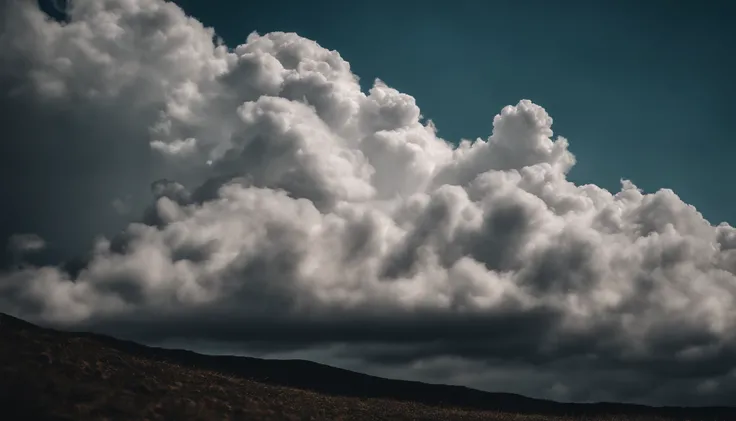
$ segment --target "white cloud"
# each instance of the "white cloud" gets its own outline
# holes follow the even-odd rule
[[[644,382],[669,377],[683,382],[674,397],[696,392],[723,398],[734,388],[734,379],[713,380],[698,368],[709,364],[726,369],[736,356],[736,230],[728,224],[713,226],[669,189],[646,195],[626,180],[617,194],[592,185],[575,185],[565,177],[576,161],[565,138],[553,138],[552,120],[543,108],[524,99],[493,118],[493,133],[487,140],[463,141],[457,148],[437,137],[433,124],[421,122],[415,99],[377,81],[369,93],[362,93],[356,77],[339,54],[292,33],[251,34],[245,44],[230,49],[214,41],[214,32],[162,0],[77,0],[65,26],[49,20],[28,2],[10,1],[0,49],[3,64],[19,62],[4,71],[23,82],[24,93],[58,101],[114,102],[149,114],[151,151],[165,155],[181,180],[154,183],[155,200],[143,218],[114,238],[97,240],[87,266],[75,275],[56,267],[27,268],[0,276],[0,309],[38,321],[80,326],[125,326],[144,335],[178,335],[193,338],[244,341],[233,332],[254,332],[261,339],[295,344],[314,342],[401,342],[409,347],[405,359],[416,361],[446,356],[474,361],[515,359],[538,368],[546,380],[562,359],[574,359],[580,372],[642,369]],[[589,396],[585,376],[577,375],[574,384],[547,381],[548,395]],[[589,375],[603,397],[608,393],[600,374]],[[400,360],[406,351],[388,347]]]

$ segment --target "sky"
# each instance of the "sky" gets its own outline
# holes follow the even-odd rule
[[[561,1],[551,8],[546,1],[437,1],[430,7],[418,0],[351,2],[329,0],[265,2],[219,1],[216,8],[204,0],[179,0],[180,6],[217,30],[227,42],[237,43],[251,32],[293,31],[340,52],[367,88],[377,76],[398,90],[414,95],[425,117],[434,120],[442,137],[454,142],[488,136],[493,116],[500,108],[526,97],[545,107],[555,119],[555,131],[571,140],[578,161],[569,178],[617,190],[621,178],[630,179],[647,192],[669,187],[713,222],[736,221],[736,195],[723,183],[731,176],[730,165],[736,150],[733,135],[736,59],[732,52],[736,37],[733,21],[736,7],[731,1]]]
[[[729,164],[734,150],[726,120],[733,114],[734,75],[732,4],[682,3],[564,2],[554,8],[543,2],[439,2],[433,7],[411,2],[280,2],[276,4],[148,0],[78,0],[62,11],[63,2],[13,0],[0,4],[0,111],[5,115],[0,152],[2,211],[0,238],[7,244],[0,258],[0,310],[48,326],[93,330],[140,341],[218,352],[306,358],[384,376],[454,384],[560,400],[706,405],[728,404],[736,389],[736,236]]]

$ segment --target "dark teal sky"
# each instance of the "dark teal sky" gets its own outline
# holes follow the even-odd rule
[[[399,90],[415,97],[425,116],[434,120],[443,139],[452,140],[489,136],[493,117],[504,106],[526,97],[545,107],[553,118],[555,133],[567,137],[578,160],[570,178],[579,183],[593,183],[618,191],[620,178],[628,178],[648,192],[664,187],[673,189],[687,202],[694,205],[713,223],[725,220],[736,224],[736,195],[732,166],[736,159],[736,144],[733,134],[736,88],[736,1],[558,1],[353,1],[337,0],[303,1],[179,0],[185,10],[216,30],[231,47],[243,42],[250,32],[294,31],[342,54],[367,88],[377,76]]]

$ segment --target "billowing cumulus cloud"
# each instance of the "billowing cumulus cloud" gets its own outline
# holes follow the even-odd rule
[[[354,367],[371,371],[570,400],[624,400],[654,403],[728,403],[736,390],[736,229],[727,224],[713,225],[669,189],[646,195],[627,180],[615,194],[594,185],[575,185],[565,177],[576,161],[565,138],[553,136],[552,119],[542,107],[526,100],[504,108],[494,118],[491,136],[454,145],[438,137],[432,122],[424,120],[414,99],[377,80],[369,92],[361,92],[357,77],[339,53],[292,33],[253,34],[240,46],[228,48],[207,28],[171,3],[159,0],[75,0],[66,24],[50,20],[30,2],[6,1],[0,49],[4,80],[12,80],[14,98],[32,98],[33,109],[95,109],[103,121],[123,121],[128,131],[108,133],[81,117],[69,121],[89,144],[101,143],[99,160],[111,162],[145,138],[148,163],[159,162],[155,170],[144,171],[152,196],[145,209],[117,235],[98,237],[81,265],[27,266],[0,274],[0,310],[43,323],[101,330],[143,340],[169,339],[286,352],[315,352]],[[129,193],[113,192],[104,202],[105,212],[115,212],[110,203]],[[53,139],[38,139],[37,148],[52,147]],[[126,198],[124,215],[135,209]],[[3,142],[23,142],[18,135]],[[127,160],[134,173],[137,161]]]

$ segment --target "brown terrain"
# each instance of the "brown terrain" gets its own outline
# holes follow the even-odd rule
[[[483,392],[461,387],[384,379],[304,361],[279,361],[250,358],[208,356],[186,351],[153,348],[100,335],[56,331],[39,327],[0,313],[0,420],[14,421],[131,420],[481,420],[527,421],[600,420],[620,421],[635,420],[736,420],[736,408],[663,408],[618,404],[565,404],[528,398],[518,395]]]

